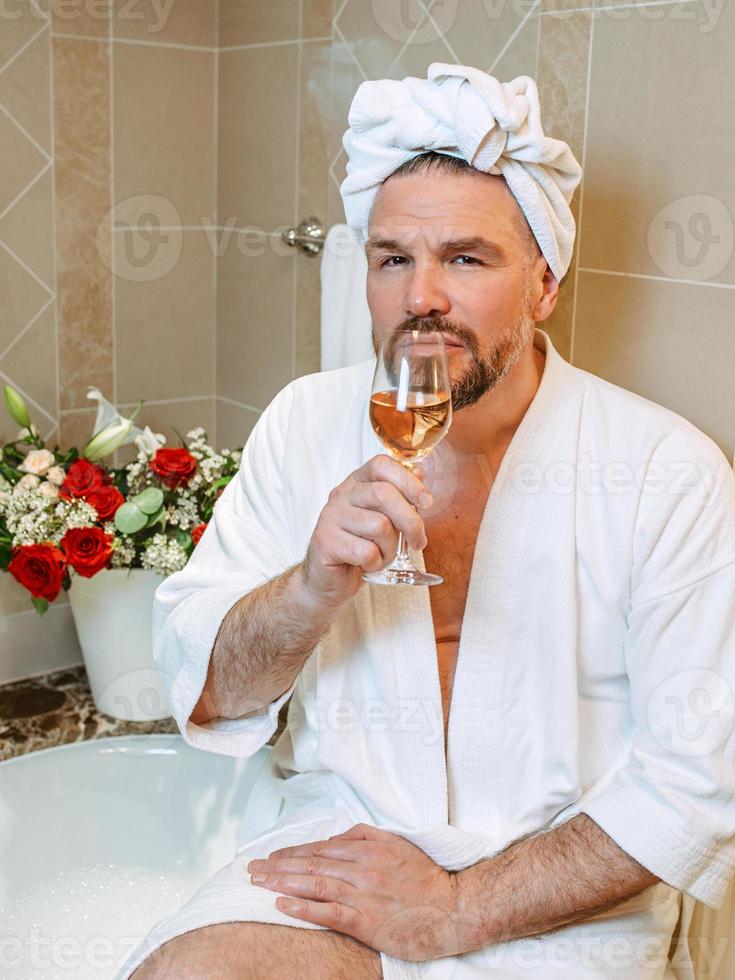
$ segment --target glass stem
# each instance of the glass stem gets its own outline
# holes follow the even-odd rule
[[[406,562],[410,561],[408,550],[405,543],[403,532],[399,532],[398,547],[396,557],[396,562]]]
[[[415,570],[415,567],[411,561],[402,531],[399,531],[398,543],[396,556],[389,567],[394,568]],[[412,462],[401,460],[402,465],[412,471],[414,467]]]

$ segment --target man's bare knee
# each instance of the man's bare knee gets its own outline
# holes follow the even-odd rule
[[[303,980],[383,980],[379,953],[355,939],[327,930],[316,930],[257,922],[217,923],[190,931],[165,943],[150,955],[131,976],[131,980],[213,980],[267,980],[296,971]]]

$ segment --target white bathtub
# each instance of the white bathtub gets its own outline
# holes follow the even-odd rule
[[[251,759],[236,759],[194,750],[177,735],[151,735],[98,739],[39,751],[0,763],[0,977],[4,980],[87,980],[113,977],[131,950],[160,918],[182,905],[202,883],[235,856],[240,821],[249,789],[271,750],[267,746]]]
[[[160,918],[182,905],[206,879],[231,860],[236,851],[239,827],[249,789],[272,749],[267,745],[251,759],[234,759],[192,749],[177,735],[153,735],[99,739],[36,752],[0,763],[0,980],[99,980],[113,978],[131,950]],[[719,913],[697,905],[688,933],[698,980],[732,980],[735,976],[735,883]]]

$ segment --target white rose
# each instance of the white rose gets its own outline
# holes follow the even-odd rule
[[[38,488],[38,491],[45,497],[51,499],[57,498],[59,495],[59,488],[54,483],[47,481],[43,481]]]
[[[61,466],[55,465],[50,468],[46,474],[46,479],[59,487],[63,484],[66,475],[64,470]]]
[[[18,466],[18,469],[30,474],[43,475],[50,467],[54,465],[55,458],[52,452],[46,449],[37,449],[29,452],[24,459],[23,463]]]
[[[39,485],[41,481],[38,476],[31,474],[26,474],[15,485],[13,493],[18,493],[33,489]]]

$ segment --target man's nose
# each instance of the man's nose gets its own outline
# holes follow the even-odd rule
[[[443,285],[440,271],[429,268],[416,268],[407,285],[407,293],[405,299],[406,316],[418,316],[423,317],[447,315],[451,307],[451,303],[447,292]]]

